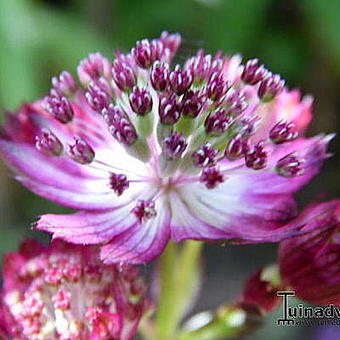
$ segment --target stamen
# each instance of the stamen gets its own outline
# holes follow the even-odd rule
[[[277,162],[276,166],[276,170],[279,175],[285,177],[289,177],[289,178],[303,175],[304,171],[303,165],[304,161],[303,159],[298,158],[297,154],[295,153],[291,153],[282,158]]]
[[[186,116],[194,118],[198,116],[202,109],[203,105],[207,98],[199,91],[188,90],[185,94],[182,100],[182,114]]]
[[[69,145],[68,148],[68,153],[71,159],[81,164],[90,164],[93,160],[95,156],[95,153],[91,146],[83,139],[75,137],[75,142],[73,145]]]
[[[242,135],[237,135],[229,141],[225,150],[224,156],[229,160],[232,161],[239,159],[245,156],[249,149],[248,140],[242,137]]]
[[[155,40],[149,41],[148,39],[144,39],[137,42],[135,48],[133,48],[131,52],[135,60],[136,64],[143,68],[149,68],[155,61],[160,59],[164,53],[164,47],[163,43],[159,40]]]
[[[163,63],[157,62],[155,62],[153,66],[152,70],[150,74],[150,80],[153,87],[156,91],[164,91],[168,85],[169,81],[168,79],[169,75],[169,70],[168,65]]]
[[[125,91],[131,90],[136,84],[136,77],[133,69],[123,57],[118,57],[113,63],[112,69],[112,73],[113,79],[120,90]]]
[[[255,170],[259,170],[265,168],[267,164],[267,160],[268,156],[267,153],[264,148],[264,144],[263,141],[260,141],[251,149],[247,152],[245,156],[245,160],[246,166]]]
[[[212,147],[210,143],[205,143],[198,149],[192,154],[193,159],[196,166],[201,168],[214,166],[217,162],[217,158],[218,150],[217,150],[213,148]]]
[[[255,134],[257,129],[257,126],[260,120],[260,116],[254,115],[256,116],[251,116],[240,119],[237,121],[236,128],[237,133],[242,135],[245,139]]]
[[[201,83],[208,80],[212,73],[220,73],[222,69],[223,63],[222,59],[217,57],[213,58],[211,55],[205,55],[203,50],[199,50],[195,57],[190,58],[185,64],[185,69],[190,70],[196,82]]]
[[[205,184],[205,185],[208,189],[212,189],[216,188],[219,184],[224,182],[224,178],[223,175],[218,168],[214,167],[208,167],[210,168],[205,168],[202,172],[200,178],[200,182]]]
[[[49,130],[44,128],[41,131],[40,135],[36,136],[36,141],[35,145],[37,149],[47,155],[52,156],[60,156],[63,150],[63,146],[59,139]]]
[[[246,97],[244,91],[240,89],[229,88],[228,92],[223,100],[223,105],[224,103],[227,107],[229,113],[237,116],[238,115],[244,111],[248,106],[246,99]]]
[[[141,224],[142,223],[145,222],[150,219],[156,216],[157,214],[156,210],[155,209],[155,202],[151,200],[139,200],[136,206],[131,211],[137,218]]]
[[[254,85],[260,81],[261,81],[266,77],[268,72],[263,65],[260,64],[258,59],[256,58],[254,59],[248,60],[244,67],[241,77],[242,80],[246,83],[250,85]]]
[[[193,78],[191,72],[188,70],[181,70],[180,66],[176,64],[175,70],[171,72],[170,72],[169,76],[170,84],[173,90],[177,95],[181,95],[185,93],[189,88],[193,82]]]
[[[212,134],[210,135],[218,136],[222,134],[227,131],[227,130],[230,126],[233,119],[229,116],[227,115],[226,110],[222,109],[218,109],[213,113],[210,114],[205,121],[204,125],[207,134]]]
[[[123,192],[129,188],[129,182],[127,179],[126,175],[122,174],[111,173],[110,176],[110,188],[119,196],[123,194]]]
[[[97,83],[91,82],[88,86],[88,87],[85,93],[85,96],[89,105],[96,111],[99,113],[111,103],[112,99],[111,95],[110,95],[108,90],[105,85],[105,84],[98,82]]]
[[[86,58],[80,62],[77,69],[79,78],[82,84],[87,85],[91,82],[96,82],[100,77],[105,76],[109,76],[110,64],[108,60],[99,53],[92,53]]]
[[[136,141],[138,137],[134,126],[129,119],[127,115],[123,112],[121,108],[112,104],[110,104],[108,108],[104,108],[102,112],[103,116],[105,120],[108,125],[110,132],[116,140],[125,145],[130,146]]]
[[[61,95],[68,96],[75,93],[77,89],[77,87],[73,78],[71,74],[67,71],[64,71],[60,73],[59,77],[53,77],[52,80],[52,84],[54,87]]]
[[[74,112],[70,102],[68,98],[59,94],[55,89],[51,89],[50,94],[44,98],[43,103],[43,108],[49,112],[52,115],[60,122],[65,124],[69,122],[73,119],[74,115]]]
[[[134,87],[132,92],[129,97],[130,105],[132,109],[137,115],[144,116],[151,111],[152,107],[152,98],[150,92],[145,89],[141,89],[138,87]]]
[[[188,144],[183,134],[175,131],[173,131],[170,136],[163,139],[163,149],[165,153],[169,158],[173,158],[177,159],[181,158],[182,155],[186,149]]]
[[[226,93],[230,87],[229,83],[224,80],[223,75],[224,74],[219,73],[215,72],[217,73],[213,73],[208,82],[206,89],[206,94],[211,100],[216,101],[220,100]]]
[[[282,78],[278,74],[274,75],[269,72],[266,76],[264,80],[262,80],[258,89],[258,96],[264,101],[270,101],[283,91],[285,83],[285,81],[280,79]]]
[[[70,292],[64,289],[59,289],[55,295],[53,296],[52,297],[52,302],[54,306],[55,309],[67,310],[71,308],[70,307],[72,297]]]
[[[298,135],[297,131],[294,131],[295,125],[292,123],[284,121],[282,121],[273,126],[273,127],[270,131],[269,136],[271,141],[276,144],[281,144],[288,141],[294,140]]]
[[[172,59],[176,53],[180,45],[181,41],[181,35],[178,33],[171,34],[166,31],[164,31],[161,33],[160,40],[166,48],[168,48],[170,52],[170,59]]]
[[[160,120],[162,124],[172,125],[176,123],[179,119],[181,115],[181,108],[178,102],[177,101],[176,96],[177,95],[173,94],[168,97],[161,97],[159,103],[159,112]]]

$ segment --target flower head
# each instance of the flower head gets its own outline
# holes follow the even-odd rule
[[[19,252],[6,254],[4,264],[4,279],[1,302],[4,326],[8,336],[22,340],[55,339],[104,340],[115,339],[128,340],[134,337],[138,323],[147,306],[145,298],[145,286],[139,277],[137,268],[129,267],[120,268],[114,265],[103,265],[99,258],[99,254],[96,248],[71,245],[58,240],[53,242],[51,246],[47,248],[35,241],[27,240],[22,245]]]
[[[302,212],[300,216],[291,222],[292,225],[299,225],[305,233],[301,235],[285,240],[280,244],[279,253],[279,261],[282,280],[284,285],[289,288],[294,290],[297,296],[301,299],[314,304],[323,305],[334,304],[340,306],[340,274],[339,270],[340,264],[340,200],[336,200],[320,204],[314,204],[308,207]]]
[[[284,227],[284,222],[295,215],[295,202],[291,196],[317,173],[327,155],[326,149],[330,136],[304,138],[303,133],[311,119],[311,99],[307,97],[301,100],[299,91],[287,89],[280,77],[272,74],[257,59],[247,62],[243,67],[239,56],[225,57],[220,52],[214,56],[199,51],[181,66],[171,64],[180,43],[180,35],[164,32],[159,39],[139,41],[129,54],[116,51],[112,64],[100,54],[91,55],[78,65],[79,85],[65,72],[53,82],[54,88],[46,99],[22,106],[17,115],[9,115],[0,135],[0,150],[4,158],[17,174],[16,178],[32,191],[58,203],[80,211],[72,215],[43,215],[36,224],[36,228],[53,233],[55,237],[78,244],[103,244],[100,257],[106,262],[146,262],[160,254],[169,240],[180,241],[185,239],[216,240],[235,242],[275,242],[296,233],[293,227]]]

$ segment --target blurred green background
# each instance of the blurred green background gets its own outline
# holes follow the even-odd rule
[[[114,49],[126,50],[132,47],[135,41],[145,37],[157,37],[162,30],[179,32],[184,36],[180,59],[193,54],[197,48],[203,48],[212,54],[217,50],[223,50],[227,53],[240,53],[246,58],[257,56],[270,68],[285,77],[290,87],[299,87],[304,94],[313,94],[315,98],[314,121],[308,133],[337,131],[339,125],[340,93],[340,0],[332,0],[128,0],[0,0],[0,109],[14,111],[22,103],[42,96],[48,91],[51,77],[64,69],[69,69],[74,75],[78,61],[89,53],[99,51],[110,58]],[[256,267],[275,261],[276,245],[259,245],[221,248],[210,244],[206,249],[204,266],[206,274],[202,294],[197,310],[214,307],[238,294],[243,281]],[[29,226],[36,216],[45,212],[61,212],[66,210],[31,194],[14,181],[6,167],[0,164],[0,221],[1,227],[0,254],[17,248],[18,242],[28,235],[44,239],[48,236],[30,231]],[[337,161],[334,156],[326,165],[323,172],[297,196],[301,206],[318,197],[332,198],[338,195],[340,178]],[[266,336],[277,339],[312,339],[315,329],[281,328],[275,326],[275,316],[267,318],[266,327],[250,339],[262,339]],[[339,141],[335,139],[330,147],[333,154],[339,147]]]

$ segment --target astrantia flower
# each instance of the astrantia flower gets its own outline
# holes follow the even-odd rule
[[[298,218],[291,222],[291,225],[302,226],[302,230],[307,233],[285,240],[280,244],[279,253],[279,261],[282,280],[283,284],[287,287],[294,290],[297,296],[301,299],[314,304],[323,305],[334,304],[340,306],[340,204],[340,200],[311,205],[304,210]]]
[[[250,242],[278,241],[294,233],[293,229],[282,227],[283,221],[295,214],[295,205],[292,194],[317,174],[327,154],[325,150],[330,137],[321,136],[306,138],[302,136],[311,118],[311,98],[300,99],[299,91],[289,91],[279,76],[271,74],[256,58],[241,66],[239,56],[223,57],[221,53],[212,56],[200,51],[181,66],[170,64],[180,44],[180,35],[163,33],[159,39],[140,41],[130,53],[116,52],[116,57],[111,66],[108,60],[99,54],[91,55],[80,63],[78,69],[81,86],[66,71],[53,80],[54,87],[45,99],[23,106],[16,115],[9,115],[1,133],[0,148],[4,158],[17,174],[16,178],[30,190],[53,201],[81,211],[71,215],[43,215],[35,227],[53,233],[54,237],[80,244],[103,244],[100,257],[106,262],[146,262],[160,254],[169,240],[179,241],[187,239]]]
[[[53,242],[49,249],[34,241],[24,241],[18,253],[10,253],[5,256],[3,276],[3,288],[1,294],[1,329],[11,338],[18,340],[108,340],[117,339],[126,340],[134,338],[139,321],[148,306],[145,296],[145,286],[139,277],[137,268],[129,267],[119,268],[115,265],[104,265],[99,258],[99,252],[94,248],[67,244],[59,240]]]
[[[262,315],[264,315],[276,308],[280,304],[282,299],[276,294],[280,289],[280,282],[279,277],[278,270],[277,266],[268,266],[268,267],[259,269],[249,277],[247,281],[243,290],[242,294],[239,299],[240,302],[247,305],[252,306],[260,311]]]

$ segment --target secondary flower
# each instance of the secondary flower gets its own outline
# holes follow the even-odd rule
[[[277,266],[269,266],[265,268],[262,268],[258,270],[250,276],[246,283],[241,296],[240,295],[239,302],[251,306],[259,310],[262,315],[265,315],[276,308],[281,302],[281,298],[276,294],[280,289],[281,284]]]
[[[306,233],[286,240],[280,244],[279,253],[279,259],[282,282],[285,286],[295,291],[297,296],[301,299],[314,304],[323,305],[334,304],[340,306],[340,199],[320,204],[315,204],[306,208],[298,218],[291,222],[292,225],[300,225]]]
[[[99,258],[99,253],[96,248],[68,244],[60,240],[54,241],[48,249],[34,240],[27,240],[21,246],[19,252],[6,254],[3,269],[3,286],[1,294],[0,312],[1,318],[0,330],[10,338],[21,340],[88,340],[133,339],[141,316],[147,309],[148,304],[145,298],[145,287],[138,275],[138,269],[133,267],[119,268],[115,265],[104,265]]]
[[[311,97],[300,98],[300,92],[288,90],[279,76],[271,74],[256,58],[243,65],[239,56],[225,57],[220,53],[212,56],[200,50],[182,65],[170,66],[180,43],[180,35],[163,33],[159,39],[139,41],[129,53],[124,54],[118,51],[112,64],[98,53],[90,55],[78,65],[79,85],[66,70],[59,77],[53,78],[53,88],[46,98],[23,106],[16,115],[9,115],[0,135],[0,149],[4,158],[16,173],[19,181],[32,191],[58,203],[81,211],[71,215],[43,215],[36,224],[36,228],[53,233],[54,237],[78,244],[103,244],[100,257],[106,262],[146,262],[160,254],[170,238],[177,242],[187,239],[220,240],[234,242],[276,242],[295,233],[294,229],[283,227],[284,221],[295,215],[295,203],[291,195],[317,174],[325,158],[329,136],[303,137],[303,133],[311,119]]]

